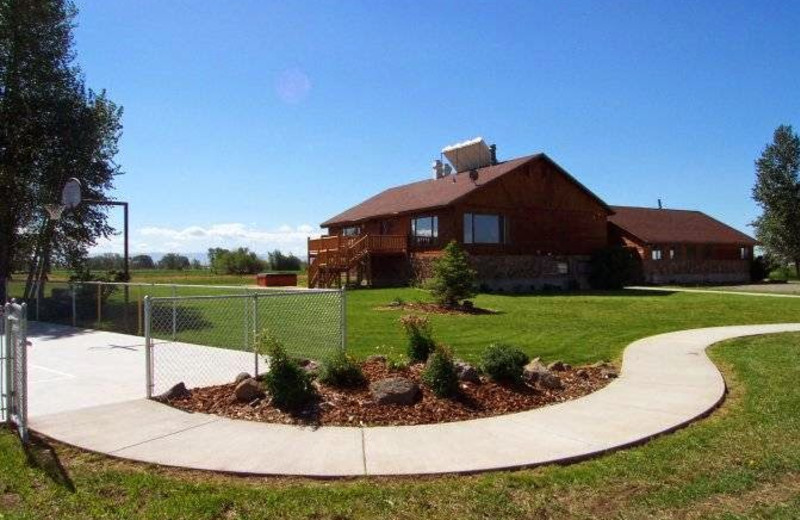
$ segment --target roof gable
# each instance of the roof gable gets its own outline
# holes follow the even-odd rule
[[[609,217],[609,222],[643,243],[655,244],[674,243],[701,243],[747,245],[755,245],[756,241],[751,237],[699,211],[615,206],[611,206],[615,214]]]
[[[579,182],[545,154],[541,153],[510,160],[477,170],[481,183],[476,183],[471,180],[468,172],[462,172],[438,179],[429,179],[388,189],[333,217],[322,223],[321,227],[328,227],[332,225],[354,223],[374,218],[443,207],[447,206],[480,189],[514,170],[535,160],[545,160],[552,164],[563,175],[588,194],[610,213],[611,209],[598,197]]]

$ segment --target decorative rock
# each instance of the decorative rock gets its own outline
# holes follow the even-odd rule
[[[191,395],[190,391],[186,387],[184,382],[180,382],[159,396],[155,397],[156,400],[162,401],[166,401],[185,398]]]
[[[318,373],[320,366],[320,364],[316,361],[308,359],[300,360],[300,366],[306,373],[314,375]]]
[[[417,401],[420,395],[420,388],[416,383],[408,379],[397,377],[383,379],[375,382],[370,385],[370,391],[375,402],[382,405],[387,404],[391,404],[410,405]]]
[[[589,376],[588,372],[584,369],[578,369],[576,373],[577,376],[583,379],[587,379],[590,377]]]
[[[470,364],[462,361],[456,361],[454,364],[457,375],[459,380],[467,382],[476,383],[480,383],[480,379],[479,374],[476,368]]]
[[[242,372],[237,375],[234,382],[237,385],[243,381],[252,377],[249,373],[245,372]]]
[[[236,387],[234,393],[236,400],[249,403],[265,396],[265,394],[260,384],[254,378],[249,378],[240,382]]]
[[[548,370],[560,372],[561,371],[566,371],[570,369],[571,367],[567,364],[560,360],[554,362],[547,366]]]
[[[539,374],[538,383],[541,387],[551,390],[559,390],[563,389],[563,385],[558,377],[553,374],[549,372]]]
[[[375,354],[374,354],[367,357],[366,360],[367,363],[380,362],[385,363],[387,359],[385,355]]]
[[[617,378],[619,374],[618,373],[615,369],[607,369],[602,372],[602,373],[604,377],[608,379],[612,379]]]
[[[527,364],[523,369],[523,379],[527,381],[532,383],[538,381],[542,374],[549,374],[547,367],[541,362],[540,358],[537,357]]]

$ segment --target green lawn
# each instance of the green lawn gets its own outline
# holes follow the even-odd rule
[[[433,478],[363,479],[333,481],[267,478],[239,478],[126,463],[60,446],[50,449],[38,443],[27,457],[13,434],[0,432],[0,518],[141,518],[190,519],[287,518],[291,519],[426,518],[438,519],[469,518],[688,518],[743,519],[759,518],[800,519],[800,385],[800,334],[785,334],[734,340],[715,346],[710,353],[723,370],[731,390],[725,404],[710,417],[645,445],[574,465],[547,467],[531,470]]]
[[[458,356],[474,361],[490,342],[505,342],[517,345],[533,356],[540,356],[546,360],[562,359],[573,364],[617,359],[626,345],[639,338],[659,333],[691,328],[739,324],[771,323],[800,321],[800,299],[705,294],[623,291],[616,293],[599,293],[526,296],[502,295],[479,295],[475,300],[476,306],[499,311],[496,315],[459,316],[434,315],[430,317],[436,338],[454,348]],[[400,354],[404,348],[404,341],[397,321],[402,311],[374,310],[398,297],[406,301],[429,300],[428,292],[415,289],[356,290],[348,294],[348,349],[358,355],[380,352]]]

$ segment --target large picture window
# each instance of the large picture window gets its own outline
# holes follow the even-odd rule
[[[438,216],[422,216],[422,217],[411,218],[411,234],[415,243],[419,245],[431,245],[435,243],[438,238]]]
[[[502,244],[506,242],[505,224],[505,220],[502,215],[469,213],[464,213],[464,243],[469,244]]]
[[[345,236],[356,236],[360,234],[360,227],[358,226],[351,226],[349,227],[344,227],[342,230],[342,235]]]

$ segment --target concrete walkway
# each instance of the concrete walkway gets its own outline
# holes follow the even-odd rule
[[[455,473],[526,467],[578,460],[639,443],[682,426],[710,412],[724,398],[725,386],[722,376],[704,353],[707,347],[722,340],[742,336],[800,330],[800,324],[778,324],[697,329],[654,336],[634,342],[625,349],[621,376],[604,389],[579,399],[526,412],[490,418],[433,425],[394,427],[325,427],[317,429],[232,420],[204,414],[189,414],[157,403],[140,399],[35,417],[30,421],[33,430],[64,443],[126,459],[189,468],[251,474],[301,475],[319,477]]]

